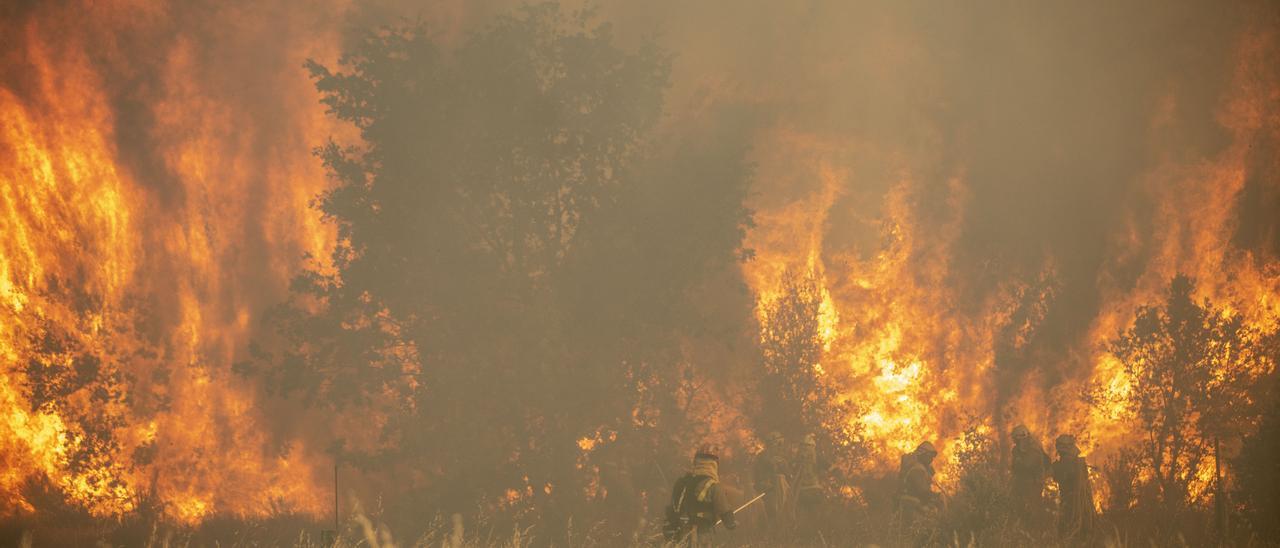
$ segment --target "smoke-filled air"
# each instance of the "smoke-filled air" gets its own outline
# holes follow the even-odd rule
[[[1280,6],[1270,0],[1073,2],[690,1],[330,0],[11,0],[0,4],[0,546],[593,547],[997,547],[1280,546],[1280,19]]]

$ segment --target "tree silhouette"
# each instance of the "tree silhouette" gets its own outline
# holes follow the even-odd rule
[[[1255,385],[1250,398],[1260,408],[1258,414],[1259,418],[1257,431],[1246,437],[1239,455],[1233,462],[1236,471],[1235,494],[1254,533],[1258,537],[1271,539],[1280,538],[1280,525],[1274,518],[1280,511],[1280,464],[1280,397],[1280,372],[1276,371],[1275,364],[1280,361],[1280,332],[1274,332],[1265,339],[1271,370],[1269,378]]]
[[[761,382],[765,421],[783,432],[800,433],[818,426],[818,418],[814,416],[823,388],[818,370],[822,356],[824,343],[821,331],[820,318],[822,298],[817,280],[813,273],[790,270],[784,274],[780,295],[772,301],[762,305],[761,349],[763,354],[765,373]]]
[[[1191,485],[1210,465],[1217,439],[1240,435],[1248,423],[1245,396],[1250,382],[1255,379],[1263,359],[1257,331],[1248,326],[1239,314],[1231,314],[1213,306],[1207,299],[1198,305],[1193,298],[1195,287],[1192,279],[1180,275],[1172,280],[1165,302],[1159,307],[1141,307],[1132,325],[1110,344],[1109,350],[1119,359],[1129,380],[1129,393],[1121,400],[1139,420],[1146,435],[1141,444],[1142,464],[1151,471],[1170,520],[1192,499]],[[1095,402],[1107,397],[1100,386],[1094,389]]]
[[[546,5],[524,8],[445,51],[419,23],[370,31],[346,51],[338,72],[314,62],[307,63],[331,115],[360,129],[360,146],[325,145],[317,151],[336,184],[316,202],[339,236],[331,272],[317,267],[296,278],[291,301],[273,316],[288,345],[280,356],[259,352],[270,367],[242,369],[268,376],[270,386],[369,425],[377,442],[349,443],[344,461],[370,470],[394,467],[418,479],[394,482],[394,488],[415,491],[427,506],[448,512],[538,503],[543,521],[566,523],[587,482],[577,440],[603,428],[613,430],[639,451],[654,451],[664,435],[656,429],[680,422],[662,396],[678,379],[682,335],[705,330],[743,330],[747,314],[716,318],[687,299],[692,288],[736,267],[750,214],[742,205],[748,178],[744,140],[713,131],[654,144],[669,61],[649,45],[630,52],[614,45],[607,26],[591,26],[588,17]],[[732,307],[747,295],[739,282],[710,292]]]
[[[823,297],[817,274],[811,271],[789,270],[784,273],[780,293],[775,299],[762,305],[760,340],[764,369],[759,381],[761,402],[761,424],[785,433],[794,441],[806,433],[814,433],[821,447],[838,448],[829,458],[842,459],[843,468],[851,470],[853,464],[866,455],[860,440],[861,433],[846,419],[852,415],[853,403],[837,403],[841,399],[831,373],[822,369],[826,342],[821,321]]]

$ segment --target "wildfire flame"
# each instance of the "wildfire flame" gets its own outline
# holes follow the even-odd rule
[[[305,261],[327,258],[337,236],[310,204],[327,182],[310,149],[344,130],[327,117],[301,63],[338,58],[343,1],[306,10],[273,2],[195,6],[138,0],[113,3],[60,1],[1,11],[0,83],[0,471],[0,517],[38,511],[31,494],[46,487],[100,517],[152,508],[188,525],[217,514],[258,517],[281,507],[315,516],[328,514],[330,459],[315,433],[329,427],[286,403],[268,399],[235,371],[269,306],[280,302]],[[1236,238],[1243,193],[1251,183],[1280,193],[1280,40],[1271,32],[1249,31],[1234,44],[1227,90],[1216,100],[1215,121],[1227,144],[1212,154],[1182,142],[1193,107],[1175,86],[1150,106],[1146,168],[1125,203],[1126,221],[1108,240],[1107,257],[1096,277],[1099,308],[1058,359],[1018,377],[1001,370],[1002,351],[1027,348],[1059,297],[1061,258],[1048,255],[1032,274],[964,262],[962,234],[972,217],[974,180],[964,160],[942,157],[948,141],[928,131],[919,143],[885,142],[781,117],[754,136],[754,224],[745,244],[755,255],[741,270],[757,304],[757,319],[783,294],[787,273],[804,272],[818,281],[821,361],[809,365],[838,396],[820,404],[847,411],[843,426],[860,431],[878,472],[925,439],[952,453],[972,420],[988,435],[1023,421],[1044,437],[1065,432],[1083,434],[1088,450],[1102,455],[1132,442],[1138,433],[1120,405],[1090,406],[1077,397],[1089,385],[1104,386],[1112,401],[1124,400],[1131,383],[1106,346],[1146,306],[1159,301],[1173,275],[1195,276],[1199,293],[1266,333],[1280,329],[1280,259],[1262,245],[1242,245]],[[744,386],[689,397],[689,414],[711,422],[696,434],[731,442],[725,453],[759,444],[749,424]],[[857,59],[885,80],[920,53],[907,39],[885,32],[870,39],[890,61]],[[599,471],[589,458],[620,435],[602,428],[573,440],[582,452],[576,468],[593,476],[585,496],[600,497]],[[559,489],[526,478],[493,504],[507,508]],[[775,95],[732,89],[733,77],[707,76],[730,102],[771,101]],[[634,427],[651,427],[649,410],[635,410]],[[848,500],[862,497],[857,487],[838,488]],[[456,23],[466,9],[440,8]],[[338,429],[386,420],[362,417]],[[456,24],[440,35],[447,41],[458,34]],[[1212,470],[1200,470],[1202,490]]]
[[[278,504],[316,514],[326,507],[313,451],[267,428],[264,406],[231,370],[264,305],[279,297],[305,254],[324,258],[334,236],[307,203],[326,182],[308,150],[330,131],[305,74],[298,68],[307,56],[331,56],[328,37],[297,16],[282,27],[267,27],[263,14],[237,7],[186,8],[146,2],[47,4],[5,22],[5,72],[22,78],[0,86],[0,350],[5,358],[0,373],[0,456],[7,470],[0,477],[0,499],[17,501],[0,512],[33,512],[24,486],[41,479],[96,515],[118,515],[152,503],[175,519],[193,523],[212,513],[261,514]],[[292,40],[287,56],[276,50],[243,67],[246,80],[226,81],[235,63],[268,39]],[[192,18],[206,18],[229,34],[223,42],[170,32]]]
[[[945,455],[966,428],[966,413],[980,417],[978,428],[987,432],[1025,422],[1042,434],[1080,433],[1102,454],[1130,443],[1140,434],[1119,406],[1130,387],[1119,364],[1106,350],[1107,342],[1133,321],[1137,307],[1159,303],[1172,277],[1182,272],[1202,281],[1197,297],[1233,307],[1262,332],[1274,332],[1280,317],[1280,264],[1277,257],[1240,248],[1232,238],[1238,222],[1237,206],[1247,180],[1274,186],[1275,143],[1280,132],[1280,76],[1273,63],[1278,48],[1273,34],[1250,33],[1239,41],[1234,52],[1236,68],[1216,110],[1218,123],[1230,138],[1230,144],[1213,157],[1188,154],[1172,145],[1165,135],[1183,133],[1176,92],[1154,107],[1149,138],[1150,167],[1140,186],[1156,212],[1145,224],[1134,217],[1113,241],[1110,261],[1098,278],[1102,306],[1064,369],[1073,373],[1058,386],[1047,390],[1040,375],[1025,378],[1013,390],[997,387],[996,354],[1000,344],[1023,345],[1055,296],[1055,265],[1050,257],[1035,284],[1010,274],[976,304],[957,290],[954,256],[967,210],[968,182],[962,169],[940,186],[924,186],[908,160],[909,154],[872,143],[786,129],[765,133],[757,143],[760,184],[766,186],[755,205],[757,226],[748,239],[758,258],[743,267],[762,309],[782,291],[783,272],[796,269],[817,274],[824,299],[825,350],[822,366],[845,400],[863,404],[845,420],[863,428],[879,466],[887,467],[922,440],[935,441]],[[945,188],[945,207],[930,209],[941,218],[923,222],[920,194]],[[1090,383],[1106,386],[1111,406],[1089,406],[1077,396]],[[831,223],[833,217],[849,218],[856,208],[859,231],[876,237],[855,240]],[[1123,283],[1117,273],[1131,268],[1143,256],[1135,283]],[[853,196],[878,206],[869,214],[843,198]],[[811,189],[788,195],[779,189]],[[1213,470],[1200,473],[1206,484]]]

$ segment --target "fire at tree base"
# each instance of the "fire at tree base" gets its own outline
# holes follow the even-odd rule
[[[1280,8],[1268,1],[1135,0],[1121,5],[953,5],[822,0],[803,3],[362,0],[186,2],[11,2],[0,7],[0,546],[1147,546],[1280,546],[1280,188]]]

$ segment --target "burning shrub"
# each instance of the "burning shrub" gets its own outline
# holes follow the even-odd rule
[[[1280,456],[1280,399],[1273,396],[1257,401],[1269,403],[1262,414],[1257,433],[1246,438],[1239,456],[1232,461],[1235,471],[1234,493],[1252,532],[1256,537],[1264,539],[1280,539],[1280,525],[1275,518],[1280,512]],[[1280,387],[1280,373],[1273,372],[1269,381],[1258,385],[1264,391],[1273,391]],[[1272,335],[1271,340],[1271,350],[1273,357],[1280,348],[1280,336]]]
[[[824,310],[823,286],[818,281],[816,272],[792,271],[785,272],[780,294],[771,301],[761,304],[761,346],[764,370],[759,382],[759,392],[763,401],[757,425],[787,433],[791,439],[797,439],[805,433],[812,433],[820,437],[823,446],[836,449],[845,470],[852,469],[866,456],[865,448],[859,442],[859,433],[846,418],[854,415],[854,402],[841,400],[839,390],[823,367],[824,352],[832,335],[828,310]]]
[[[953,452],[948,470],[956,478],[955,491],[949,502],[950,528],[957,539],[973,539],[980,546],[998,546],[1017,545],[1040,539],[1046,531],[1015,527],[1009,492],[1008,472],[997,441],[990,434],[990,429],[971,417],[968,425],[953,446]]]
[[[1211,489],[1219,487],[1215,469],[1220,438],[1240,436],[1248,421],[1248,388],[1267,368],[1261,334],[1239,316],[1218,308],[1206,300],[1196,304],[1194,281],[1181,275],[1172,280],[1164,304],[1140,308],[1133,324],[1111,344],[1110,349],[1123,365],[1128,382],[1126,393],[1118,395],[1108,387],[1095,387],[1089,397],[1097,404],[1118,399],[1148,433],[1139,447],[1142,468],[1148,473],[1149,482],[1158,489],[1164,523],[1163,534],[1170,535],[1179,528],[1179,517],[1187,505],[1205,502]],[[1120,494],[1129,492],[1120,485]]]

